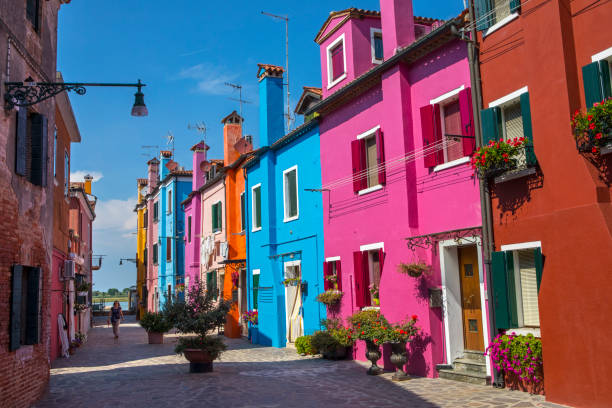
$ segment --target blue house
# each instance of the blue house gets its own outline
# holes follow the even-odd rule
[[[182,299],[184,295],[183,288],[185,274],[185,244],[184,240],[185,232],[185,215],[180,203],[185,200],[191,191],[192,183],[192,171],[180,168],[177,163],[171,160],[171,152],[163,150],[161,156],[160,177],[161,181],[158,187],[159,200],[158,237],[158,281],[160,307],[163,307],[168,297],[177,295]]]
[[[258,310],[259,315],[258,336],[254,339],[258,344],[284,347],[303,334],[310,334],[320,328],[320,320],[326,317],[326,308],[314,299],[323,289],[323,221],[318,121],[308,117],[305,124],[285,135],[284,127],[283,84],[283,68],[260,64],[258,73],[260,102],[260,147],[252,159],[245,163],[246,174],[244,207],[247,226],[246,230],[249,307]],[[301,113],[312,103],[320,98],[320,90],[306,87],[296,112]]]

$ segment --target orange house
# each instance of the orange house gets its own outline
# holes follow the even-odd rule
[[[245,185],[244,173],[241,165],[252,153],[252,144],[249,136],[243,138],[242,131],[243,118],[234,111],[222,120],[224,127],[224,157],[226,193],[226,212],[227,254],[224,254],[225,274],[223,293],[225,299],[234,301],[225,326],[225,336],[232,338],[238,338],[247,334],[247,326],[242,321],[241,316],[247,307],[246,256],[245,227],[245,197],[244,193]]]

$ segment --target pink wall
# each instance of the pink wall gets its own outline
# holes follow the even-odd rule
[[[200,193],[194,193],[190,200],[185,206],[185,254],[185,271],[186,275],[189,279],[189,288],[194,285],[196,281],[200,279],[200,257],[201,213],[201,198]],[[191,243],[187,236],[187,230],[189,223],[189,217],[191,217]]]
[[[149,312],[157,311],[157,303],[154,296],[157,283],[158,269],[158,265],[155,265],[153,261],[153,244],[157,243],[158,231],[158,223],[154,222],[154,202],[158,200],[158,196],[147,201],[147,215],[148,219],[147,242],[147,290],[148,293],[147,306]]]

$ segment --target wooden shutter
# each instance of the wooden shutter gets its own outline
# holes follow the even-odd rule
[[[255,203],[255,223],[254,228],[261,228],[262,226],[261,202],[261,187],[257,187],[257,188],[253,190],[254,199]]]
[[[341,261],[339,260],[337,261],[335,261],[336,271],[337,280],[338,286],[338,290],[341,291],[342,291],[342,280],[341,265]]]
[[[46,116],[42,115],[41,144],[41,158],[40,162],[41,172],[41,181],[40,185],[43,187],[47,187],[48,177],[48,120]]]
[[[534,166],[537,162],[534,149],[534,140],[532,128],[532,123],[530,107],[529,93],[528,92],[521,94],[520,99],[521,113],[522,117],[523,129],[523,133],[528,142],[526,146],[526,154],[527,164],[530,166]]]
[[[324,286],[324,290],[328,290],[333,289],[333,283],[327,280],[326,278],[331,275],[331,263],[329,262],[323,262],[323,268]]]
[[[378,168],[378,178],[379,184],[384,185],[386,184],[386,169],[384,147],[384,143],[383,132],[379,129],[376,133],[377,160]]]
[[[166,240],[166,261],[171,261],[172,259],[172,239],[169,237],[167,237]]]
[[[211,213],[212,231],[214,232],[217,230],[218,226],[217,222],[216,209],[217,204],[213,204],[211,208]]]
[[[28,116],[26,107],[18,107],[16,129],[16,142],[15,149],[16,153],[15,158],[15,171],[17,175],[26,176],[26,167],[27,159],[26,161],[27,149],[27,118]]]
[[[206,275],[206,290],[211,293],[212,293],[212,278],[213,272],[208,272]]]
[[[371,298],[369,290],[370,283],[369,264],[369,255],[368,251],[362,251],[361,254],[361,258],[362,282],[364,283],[363,288],[365,303],[366,306],[371,306]]]
[[[10,351],[16,350],[20,347],[21,339],[21,330],[22,318],[21,314],[22,292],[22,283],[24,268],[22,265],[13,265],[12,270],[12,280],[11,303],[10,338],[10,345],[9,347]]]
[[[353,140],[351,143],[352,165],[353,185],[353,189],[354,193],[358,193],[361,190],[367,187],[367,176],[363,172],[365,169],[365,143],[363,139]]]
[[[534,250],[535,268],[536,272],[537,284],[538,294],[541,286],[542,275],[543,271],[543,258],[541,250],[541,248],[535,248]]]
[[[382,35],[378,33],[374,34],[374,47],[375,59],[382,60],[384,56],[383,43]]]
[[[521,4],[520,0],[510,0],[510,12],[512,13],[516,13],[514,12],[520,13],[521,9]]]
[[[483,31],[490,27],[492,18],[490,17],[491,7],[490,0],[475,0],[475,4],[476,24],[477,30]]]
[[[423,145],[423,149],[430,149],[439,142],[442,141],[441,121],[440,112],[440,107],[437,103],[436,105],[426,105],[421,107],[420,111]],[[428,150],[428,152],[424,154],[424,166],[427,168],[433,167],[443,162],[443,149],[436,149],[434,150]]]
[[[498,252],[493,252],[491,260],[491,271],[492,287],[494,307],[495,327],[498,331],[504,329],[510,328],[510,323],[508,299],[508,292],[506,278],[506,253],[502,251]]]
[[[362,256],[361,251],[356,251],[353,253],[354,267],[355,295],[355,306],[359,308],[366,306],[365,290],[367,290],[367,287],[363,288],[366,284],[363,278],[363,273]]]
[[[25,344],[29,345],[38,344],[39,334],[39,317],[40,313],[39,300],[40,286],[41,268],[28,268],[26,316],[26,335]]]
[[[379,263],[380,275],[382,278],[384,262],[385,254],[383,248],[380,248],[378,251]]]
[[[460,110],[462,135],[465,137],[462,139],[463,155],[466,156],[471,156],[475,148],[475,135],[474,128],[471,89],[469,87],[459,92],[459,104]]]
[[[506,252],[505,260],[506,262],[506,276],[507,288],[508,308],[509,320],[511,327],[518,327],[518,311],[517,307],[516,284],[515,276],[514,257],[514,252]]]
[[[259,286],[260,274],[255,274],[257,275],[253,275],[253,309],[257,310],[258,308],[258,298]]]
[[[241,195],[241,231],[245,231],[246,229],[246,194],[244,193],[242,194]]]
[[[601,102],[612,95],[612,89],[610,81],[610,74],[609,63],[605,60],[593,62],[583,67],[582,68],[586,106],[588,110],[590,108],[596,103]]]
[[[491,140],[495,141],[499,140],[501,134],[501,110],[497,107],[486,109],[481,110],[481,122],[483,134],[483,145],[487,145]]]
[[[32,113],[30,121],[31,151],[30,181],[35,185],[42,185],[42,166],[41,168],[42,160],[42,122],[43,116],[37,113]]]
[[[332,81],[337,79],[345,72],[344,61],[343,46],[342,42],[331,51],[332,67]]]
[[[217,202],[217,215],[216,213],[217,221],[217,226],[219,230],[221,230],[223,225],[222,216],[222,206],[220,201],[218,204]]]

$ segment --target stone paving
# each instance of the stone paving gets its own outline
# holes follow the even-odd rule
[[[439,379],[418,378],[396,384],[390,380],[391,373],[376,377],[366,376],[365,364],[352,361],[329,361],[313,357],[301,357],[293,350],[254,346],[243,340],[226,339],[229,348],[220,361],[214,362],[214,373],[190,374],[188,363],[184,358],[173,353],[176,335],[166,335],[164,345],[148,345],[146,333],[133,319],[129,318],[121,327],[120,339],[114,340],[111,328],[104,324],[91,330],[88,342],[69,359],[58,359],[52,365],[50,382],[46,393],[35,406],[39,408],[52,407],[148,407],[267,407],[536,407],[561,407],[547,402],[540,396]]]

